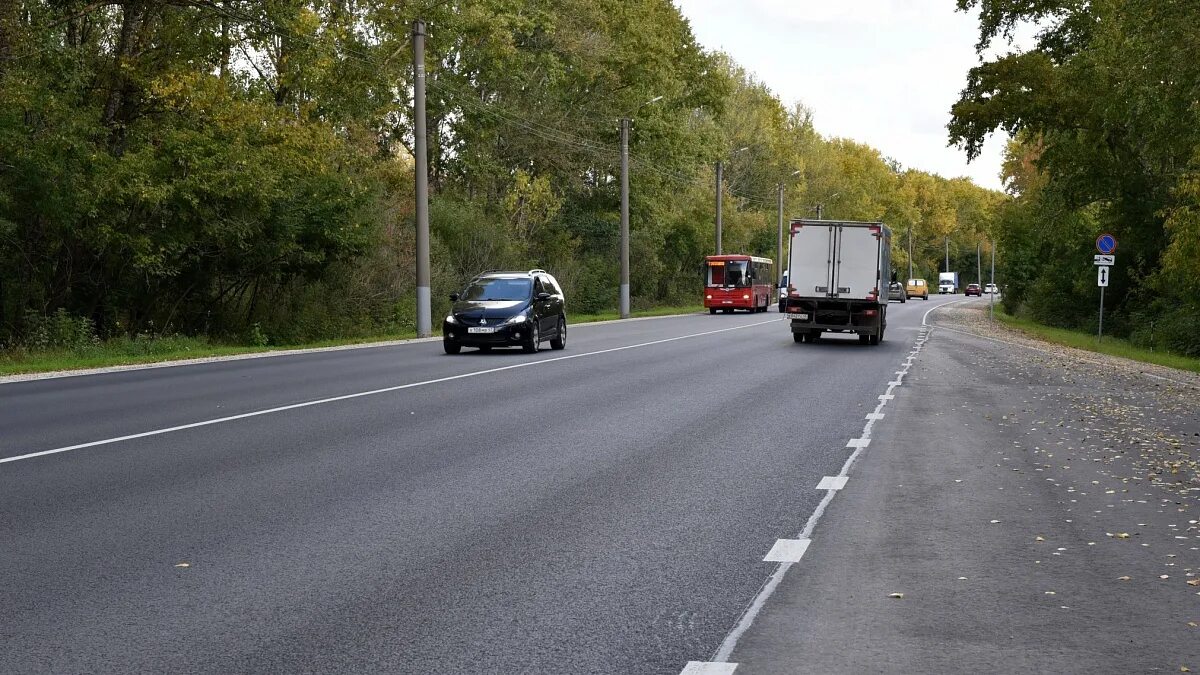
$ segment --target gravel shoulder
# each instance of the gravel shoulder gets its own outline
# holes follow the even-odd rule
[[[1200,376],[1047,344],[987,321],[986,302],[971,301],[932,312],[933,334],[876,429],[875,439],[850,473],[850,480],[819,523],[805,558],[790,571],[731,657],[741,673],[830,672],[1186,672],[1200,667]]]

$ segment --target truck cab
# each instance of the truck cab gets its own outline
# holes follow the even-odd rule
[[[955,272],[944,272],[939,274],[939,281],[938,290],[939,294],[957,294],[959,289],[958,280],[958,274]]]

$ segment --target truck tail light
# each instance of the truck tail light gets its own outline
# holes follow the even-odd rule
[[[869,317],[873,317],[877,315],[877,310],[872,309],[868,309],[863,312],[863,316]]]

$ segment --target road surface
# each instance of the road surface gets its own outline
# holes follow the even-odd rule
[[[838,336],[816,345],[795,345],[780,314],[698,315],[573,327],[566,352],[442,355],[440,343],[423,343],[0,384],[0,670],[8,672],[160,671],[189,672],[679,672],[687,662],[711,657],[775,567],[761,558],[777,539],[798,532],[823,496],[811,488],[838,471],[853,450],[847,447],[913,342],[925,312],[946,299],[891,304],[886,342],[875,348]]]

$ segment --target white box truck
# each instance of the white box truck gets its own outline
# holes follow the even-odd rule
[[[799,219],[791,221],[789,253],[789,276],[786,309],[795,343],[816,341],[825,331],[857,334],[863,343],[878,344],[884,337],[888,299],[887,287],[892,275],[890,256],[891,232],[883,223]]]
[[[957,272],[943,272],[939,274],[939,294],[957,294],[959,291],[959,278]]]

